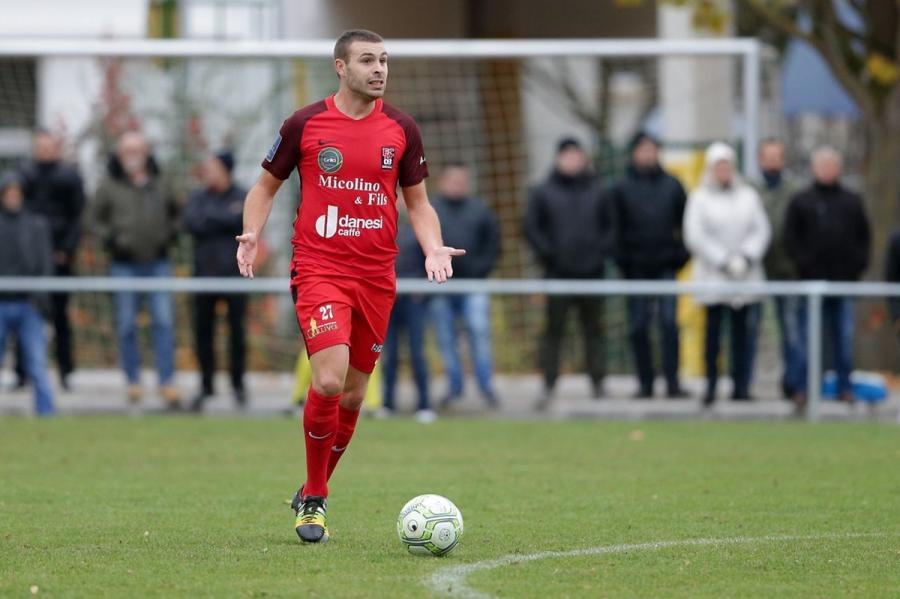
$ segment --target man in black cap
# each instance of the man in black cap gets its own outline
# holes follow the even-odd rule
[[[42,215],[34,214],[24,209],[24,195],[21,179],[15,172],[0,176],[0,244],[0,277],[11,277],[51,276],[53,272],[52,235],[50,223]],[[7,334],[12,333],[17,336],[22,352],[22,365],[34,388],[35,412],[40,416],[49,416],[54,413],[53,390],[47,375],[46,352],[46,341],[42,313],[49,310],[48,298],[42,293],[4,292],[0,294],[0,364],[5,353]]]
[[[185,212],[185,227],[194,239],[194,275],[200,277],[227,277],[240,275],[233,256],[236,248],[235,236],[241,235],[243,224],[243,205],[247,190],[233,183],[232,174],[234,159],[230,152],[225,151],[208,157],[202,165],[201,179],[204,186],[191,194]],[[201,389],[190,405],[193,411],[202,411],[205,401],[214,394],[213,381],[215,370],[214,341],[216,305],[221,300],[226,301],[228,314],[231,382],[235,400],[240,408],[246,405],[246,393],[244,385],[245,361],[245,317],[248,297],[243,294],[203,294],[195,295],[195,327],[197,356],[201,371]]]
[[[609,193],[615,260],[624,278],[643,280],[674,280],[677,272],[688,260],[689,255],[682,240],[682,225],[687,196],[680,182],[661,168],[658,155],[659,143],[649,134],[639,131],[630,142],[631,160],[624,177],[614,184]],[[655,311],[658,315],[661,330],[662,362],[669,399],[687,398],[680,386],[678,375],[679,355],[679,338],[676,317],[676,296],[657,297],[629,296],[627,301],[629,338],[639,383],[636,398],[653,398],[654,369],[649,337],[650,325]]]
[[[547,180],[531,190],[524,222],[524,232],[545,272],[547,279],[603,279],[609,241],[609,220],[599,180],[590,167],[589,156],[575,138],[564,138],[559,142],[553,170]],[[593,396],[598,399],[602,393],[602,383],[605,372],[605,356],[602,335],[603,299],[598,296],[555,296],[547,298],[546,326],[540,353],[540,364],[544,374],[544,391],[536,408],[544,410],[552,399],[559,372],[559,358],[568,312],[573,307],[579,311],[580,330],[584,333],[586,367],[593,386]]]

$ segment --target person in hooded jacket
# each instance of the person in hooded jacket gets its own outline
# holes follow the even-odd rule
[[[50,225],[43,216],[31,213],[24,208],[24,195],[21,180],[15,173],[9,173],[0,178],[0,240],[0,277],[20,277],[53,276],[52,238]],[[22,365],[34,388],[35,410],[39,416],[51,416],[54,412],[53,391],[47,375],[46,341],[42,312],[49,312],[49,301],[45,294],[21,292],[0,292],[0,363],[5,350],[8,333],[16,334],[21,350]]]
[[[90,220],[94,232],[102,241],[110,256],[110,277],[170,277],[172,272],[168,254],[176,238],[180,216],[178,203],[168,189],[151,155],[145,137],[136,131],[121,135],[108,167],[108,175],[98,188],[90,208]],[[121,364],[127,380],[127,398],[133,405],[140,400],[143,392],[140,381],[140,359],[137,336],[137,317],[140,297],[148,297],[152,325],[153,347],[161,398],[169,409],[177,409],[181,403],[179,393],[174,384],[174,312],[171,294],[167,292],[152,292],[145,294],[134,292],[115,292],[114,300]]]
[[[606,207],[600,181],[590,167],[590,158],[578,141],[572,138],[565,138],[559,142],[553,171],[545,181],[531,190],[524,220],[524,233],[545,273],[547,279],[603,279],[610,245],[609,211]],[[544,378],[544,389],[536,407],[544,410],[552,400],[559,371],[560,354],[568,312],[574,307],[578,312],[580,329],[584,336],[586,366],[592,385],[594,398],[601,398],[605,366],[605,355],[602,332],[603,298],[598,296],[572,295],[552,295],[547,298],[545,327],[540,350],[540,365]]]
[[[673,281],[689,257],[682,238],[682,226],[687,194],[678,180],[663,169],[659,162],[659,142],[647,133],[639,131],[630,142],[631,160],[624,177],[613,185],[609,195],[615,259],[624,279]],[[649,398],[653,397],[654,370],[650,344],[650,327],[655,311],[659,317],[662,361],[668,399],[678,399],[688,397],[679,382],[679,334],[676,316],[677,297],[673,296],[651,297],[630,295],[627,299],[629,337],[639,384],[635,398]]]
[[[207,157],[201,167],[202,187],[192,192],[185,209],[184,225],[194,242],[194,277],[240,277],[234,257],[237,245],[235,237],[241,234],[243,225],[243,207],[247,190],[233,182],[234,157],[230,151],[224,151]],[[226,304],[229,335],[230,379],[235,401],[239,407],[244,408],[247,400],[244,382],[246,355],[246,341],[245,319],[248,299],[246,294],[208,293],[194,296],[196,352],[201,372],[201,388],[190,405],[191,411],[201,411],[205,402],[214,394],[215,355],[214,351],[216,306],[222,301]]]
[[[700,282],[718,283],[764,281],[765,273],[762,261],[770,242],[771,230],[762,202],[755,188],[745,182],[737,172],[735,152],[728,144],[717,142],[710,145],[705,154],[704,169],[700,184],[690,195],[684,215],[684,230],[685,242],[693,258],[693,279]],[[718,378],[718,362],[722,321],[727,317],[730,322],[731,348],[732,400],[749,400],[753,358],[749,353],[753,345],[748,340],[757,321],[754,312],[759,309],[760,297],[725,290],[704,292],[696,294],[696,301],[706,307],[705,363],[707,386],[703,401],[706,407],[715,402]]]

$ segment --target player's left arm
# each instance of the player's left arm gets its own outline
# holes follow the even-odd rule
[[[402,188],[404,198],[407,208],[410,223],[425,256],[425,264],[428,280],[442,283],[451,278],[453,273],[451,264],[453,256],[461,256],[465,254],[465,250],[445,246],[442,239],[440,224],[437,214],[428,199],[424,180],[414,185]]]

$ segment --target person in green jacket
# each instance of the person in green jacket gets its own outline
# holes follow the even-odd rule
[[[110,259],[110,277],[170,277],[172,272],[168,254],[176,238],[179,219],[179,205],[160,174],[144,136],[137,132],[128,132],[121,136],[108,166],[108,176],[100,184],[91,207],[91,220],[94,231],[104,244]],[[179,393],[174,385],[174,312],[171,294],[167,292],[140,294],[133,292],[116,292],[114,296],[116,323],[121,365],[125,373],[128,385],[127,396],[132,405],[140,400],[142,393],[140,381],[140,356],[137,343],[137,316],[141,295],[147,295],[151,317],[155,363],[158,373],[160,395],[168,409],[179,408]]]
[[[760,194],[771,225],[772,239],[763,263],[768,281],[789,281],[798,279],[793,262],[787,252],[784,236],[784,225],[787,208],[793,196],[798,190],[798,185],[788,179],[785,173],[786,160],[784,143],[775,137],[762,140],[759,151],[759,162],[761,170]],[[791,398],[801,382],[796,377],[801,377],[799,357],[804,341],[801,337],[797,316],[797,307],[802,298],[795,296],[776,296],[774,300],[781,341],[783,368],[781,387],[785,398]]]

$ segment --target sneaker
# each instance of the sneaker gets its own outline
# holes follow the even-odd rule
[[[189,407],[189,411],[193,413],[199,413],[203,411],[205,403],[212,396],[212,392],[200,391],[191,401]]]
[[[687,391],[680,387],[676,387],[676,388],[668,390],[666,397],[670,400],[680,400],[689,399],[691,396]]]
[[[295,530],[302,541],[308,543],[328,542],[329,538],[326,517],[327,500],[323,497],[311,496],[306,496],[301,501],[296,503],[296,509]],[[294,508],[295,502],[291,502]]]
[[[242,411],[246,410],[248,402],[248,398],[246,390],[242,388],[234,390],[234,396],[235,404],[238,410]]]
[[[167,410],[176,411],[180,409],[180,403],[181,397],[177,388],[173,385],[168,384],[160,386],[160,395],[166,405]]]
[[[129,403],[133,405],[138,403],[141,399],[143,394],[143,388],[138,384],[129,384],[126,391],[127,398]]]
[[[431,424],[437,420],[437,414],[435,411],[428,409],[422,409],[416,411],[414,416],[417,422],[424,424]]]

